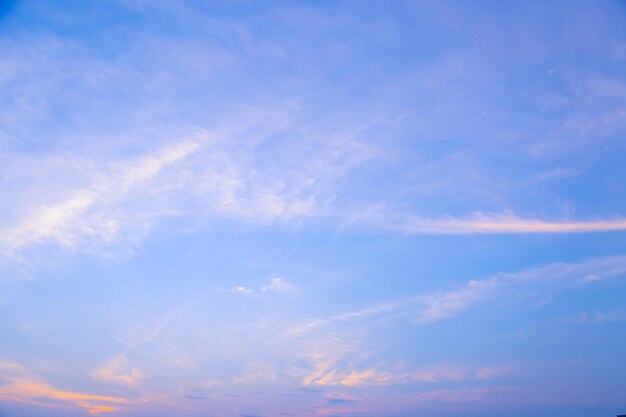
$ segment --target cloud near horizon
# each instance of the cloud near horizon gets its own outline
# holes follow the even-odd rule
[[[34,375],[21,365],[8,362],[0,362],[0,369],[3,374],[0,378],[5,382],[0,386],[0,398],[48,407],[81,407],[90,414],[97,414],[117,411],[119,406],[133,402],[127,399],[119,397],[62,390],[50,385],[42,379]]]

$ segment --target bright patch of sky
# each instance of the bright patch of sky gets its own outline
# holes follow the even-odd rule
[[[377,1],[191,1],[97,0],[88,2],[19,0],[0,3],[0,417],[105,415],[137,417],[420,416],[596,416],[626,413],[626,85],[626,6],[625,2]]]

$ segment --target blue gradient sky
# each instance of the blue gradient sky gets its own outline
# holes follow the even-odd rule
[[[0,417],[52,416],[209,417],[348,416],[358,417],[483,416],[609,416],[626,412],[626,5],[621,1],[186,1],[100,0],[88,1],[0,1]]]

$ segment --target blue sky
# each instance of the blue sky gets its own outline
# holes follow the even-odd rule
[[[626,413],[626,212],[626,4],[622,1],[577,2],[425,1],[193,1],[95,0],[90,2],[16,0],[0,4],[0,416],[274,417],[283,416],[602,416]]]

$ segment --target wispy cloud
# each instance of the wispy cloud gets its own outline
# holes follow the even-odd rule
[[[0,397],[10,402],[21,402],[46,407],[64,407],[81,408],[92,414],[117,411],[119,406],[133,402],[128,399],[112,396],[84,393],[60,389],[51,385],[22,366],[17,364],[6,362],[0,362],[1,373],[0,378],[4,383],[0,386]]]
[[[447,381],[482,380],[496,377],[515,371],[516,367],[508,365],[493,365],[481,367],[474,367],[444,363],[437,363],[407,372],[399,369],[386,369],[385,367],[371,368],[363,370],[343,369],[341,365],[327,360],[322,360],[317,363],[314,371],[303,379],[303,385],[308,386],[337,386],[352,387],[401,384],[411,384],[417,382],[433,383]]]
[[[224,385],[224,382],[220,380],[204,380],[200,382],[199,386],[202,388],[206,389],[210,389]]]
[[[136,368],[132,367],[126,355],[120,354],[96,369],[91,375],[94,378],[102,380],[114,382],[127,385],[134,385],[146,377],[145,373]]]
[[[282,293],[283,294],[295,291],[296,287],[292,284],[281,277],[271,277],[265,285],[258,287],[253,288],[248,286],[240,285],[235,286],[230,289],[224,289],[222,290],[238,294],[246,294],[270,292]]]
[[[434,390],[422,392],[415,395],[412,399],[420,402],[441,401],[454,403],[493,402],[506,402],[515,399],[519,401],[520,394],[528,394],[533,393],[528,388],[503,386],[493,386],[491,387],[478,387],[455,389]]]
[[[501,273],[482,279],[473,279],[455,289],[423,295],[415,295],[396,301],[358,310],[341,313],[326,318],[314,319],[289,327],[289,331],[296,334],[308,332],[324,326],[338,325],[344,322],[401,311],[403,315],[412,316],[416,324],[424,324],[451,318],[473,305],[497,298],[507,291],[517,287],[526,288],[530,287],[545,288],[552,291],[561,288],[578,284],[588,284],[601,280],[626,274],[626,256],[614,256],[573,263],[555,263],[518,272]]]
[[[581,324],[596,324],[613,323],[626,321],[626,308],[620,307],[610,309],[597,311],[589,313],[584,312],[577,315],[574,319],[575,322]]]
[[[423,306],[416,319],[417,322],[422,323],[445,319],[453,316],[464,310],[468,306],[493,297],[497,291],[500,284],[497,279],[489,279],[485,280],[471,280],[462,288],[442,294],[429,295],[422,298]]]
[[[248,384],[261,383],[263,384],[271,382],[277,378],[277,373],[272,363],[248,363],[246,366],[247,372],[240,376],[234,378],[232,382],[234,384]]]
[[[144,187],[150,187],[149,182],[169,166],[179,162],[198,150],[200,145],[195,142],[189,141],[165,148],[154,154],[133,162],[121,168],[117,172],[100,178],[88,188],[73,191],[64,201],[32,208],[27,207],[25,217],[18,221],[17,225],[3,230],[0,239],[0,244],[5,251],[12,252],[34,245],[48,243],[56,243],[62,246],[73,248],[79,247],[83,248],[116,243],[129,225],[124,223],[129,214],[120,209],[128,200],[144,193]]]
[[[316,216],[331,218],[341,223],[346,218],[367,229],[382,230],[412,235],[515,234],[549,233],[554,234],[626,231],[626,220],[620,218],[589,221],[552,221],[520,217],[510,213],[478,213],[465,218],[426,218],[410,213],[383,216],[380,209],[359,209],[360,214],[343,215],[345,209],[340,205],[332,206],[327,204],[324,210],[319,211],[319,201],[333,201],[338,190],[321,185],[325,176],[333,177],[359,163],[362,159],[344,161],[340,155],[336,166],[317,167],[318,162],[313,162],[302,172],[292,172],[286,176],[275,176],[270,171],[260,176],[257,167],[249,161],[249,157],[217,143],[213,134],[202,133],[191,139],[164,148],[142,158],[122,163],[108,163],[113,167],[90,173],[93,182],[86,187],[65,190],[55,203],[48,199],[20,202],[21,210],[13,215],[15,220],[2,226],[0,238],[0,250],[11,256],[31,247],[51,243],[71,250],[96,252],[101,249],[126,243],[137,244],[162,219],[172,215],[189,217],[195,221],[216,217],[225,217],[258,223]],[[349,152],[353,145],[346,145],[339,153]]]
[[[267,285],[263,286],[261,289],[262,292],[271,291],[282,293],[291,292],[295,290],[294,285],[289,283],[280,277],[271,277]]]
[[[255,290],[254,289],[243,286],[236,286],[232,288],[231,292],[241,294],[249,294],[255,292]]]
[[[383,220],[380,223],[380,227],[386,230],[417,235],[453,235],[476,234],[538,234],[542,233],[551,234],[585,233],[619,231],[626,230],[626,219],[586,221],[551,221],[519,217],[512,214],[494,214],[478,213],[470,217],[464,218],[451,218],[431,219],[412,216],[406,216],[406,219],[388,222]]]
[[[80,158],[61,156],[27,157],[23,155],[13,155],[11,169],[19,173],[24,193],[13,196],[13,204],[2,207],[6,210],[0,229],[0,248],[6,255],[15,256],[29,249],[48,244],[54,244],[71,251],[102,253],[113,252],[118,247],[137,246],[159,221],[176,216],[189,221],[189,228],[195,230],[211,219],[225,218],[256,225],[279,221],[283,222],[315,216],[327,216],[328,212],[320,211],[320,206],[333,198],[334,192],[328,184],[328,180],[341,175],[367,158],[367,151],[355,151],[359,144],[346,137],[345,143],[324,143],[313,156],[296,168],[285,162],[281,172],[254,156],[254,150],[265,142],[265,137],[251,138],[238,131],[215,134],[201,130],[184,140],[176,141],[140,158],[87,156]],[[308,144],[290,156],[295,160],[301,160]],[[284,291],[287,287],[276,281],[271,289]],[[46,166],[46,158],[56,160],[54,170]],[[88,183],[75,186],[77,177]]]
[[[626,220],[620,218],[588,221],[553,221],[520,217],[510,213],[477,213],[469,217],[425,218],[411,213],[383,215],[381,209],[367,210],[364,205],[358,214],[344,215],[345,207],[327,204],[322,211],[318,203],[334,201],[338,190],[323,184],[326,180],[359,164],[367,155],[352,161],[337,155],[336,165],[320,166],[316,159],[301,172],[292,171],[287,175],[276,176],[269,170],[263,175],[248,156],[230,149],[211,134],[205,132],[132,161],[108,163],[109,168],[90,172],[91,183],[85,187],[64,190],[54,203],[49,198],[20,202],[21,210],[13,214],[14,221],[3,224],[0,237],[0,248],[6,254],[13,255],[31,247],[51,243],[71,250],[96,252],[100,249],[127,243],[136,244],[162,219],[172,215],[185,216],[196,221],[216,217],[224,217],[259,223],[317,216],[329,218],[342,223],[347,219],[367,229],[382,230],[412,235],[465,234],[525,234],[548,233],[557,234],[619,231],[626,230]],[[336,152],[342,155],[357,145],[348,145]]]
[[[289,331],[295,334],[303,333],[320,327],[326,325],[330,325],[354,319],[358,319],[385,313],[395,310],[405,306],[414,304],[417,300],[416,298],[409,298],[403,300],[379,305],[359,310],[340,313],[326,318],[312,319],[299,324],[293,325],[289,327]]]

